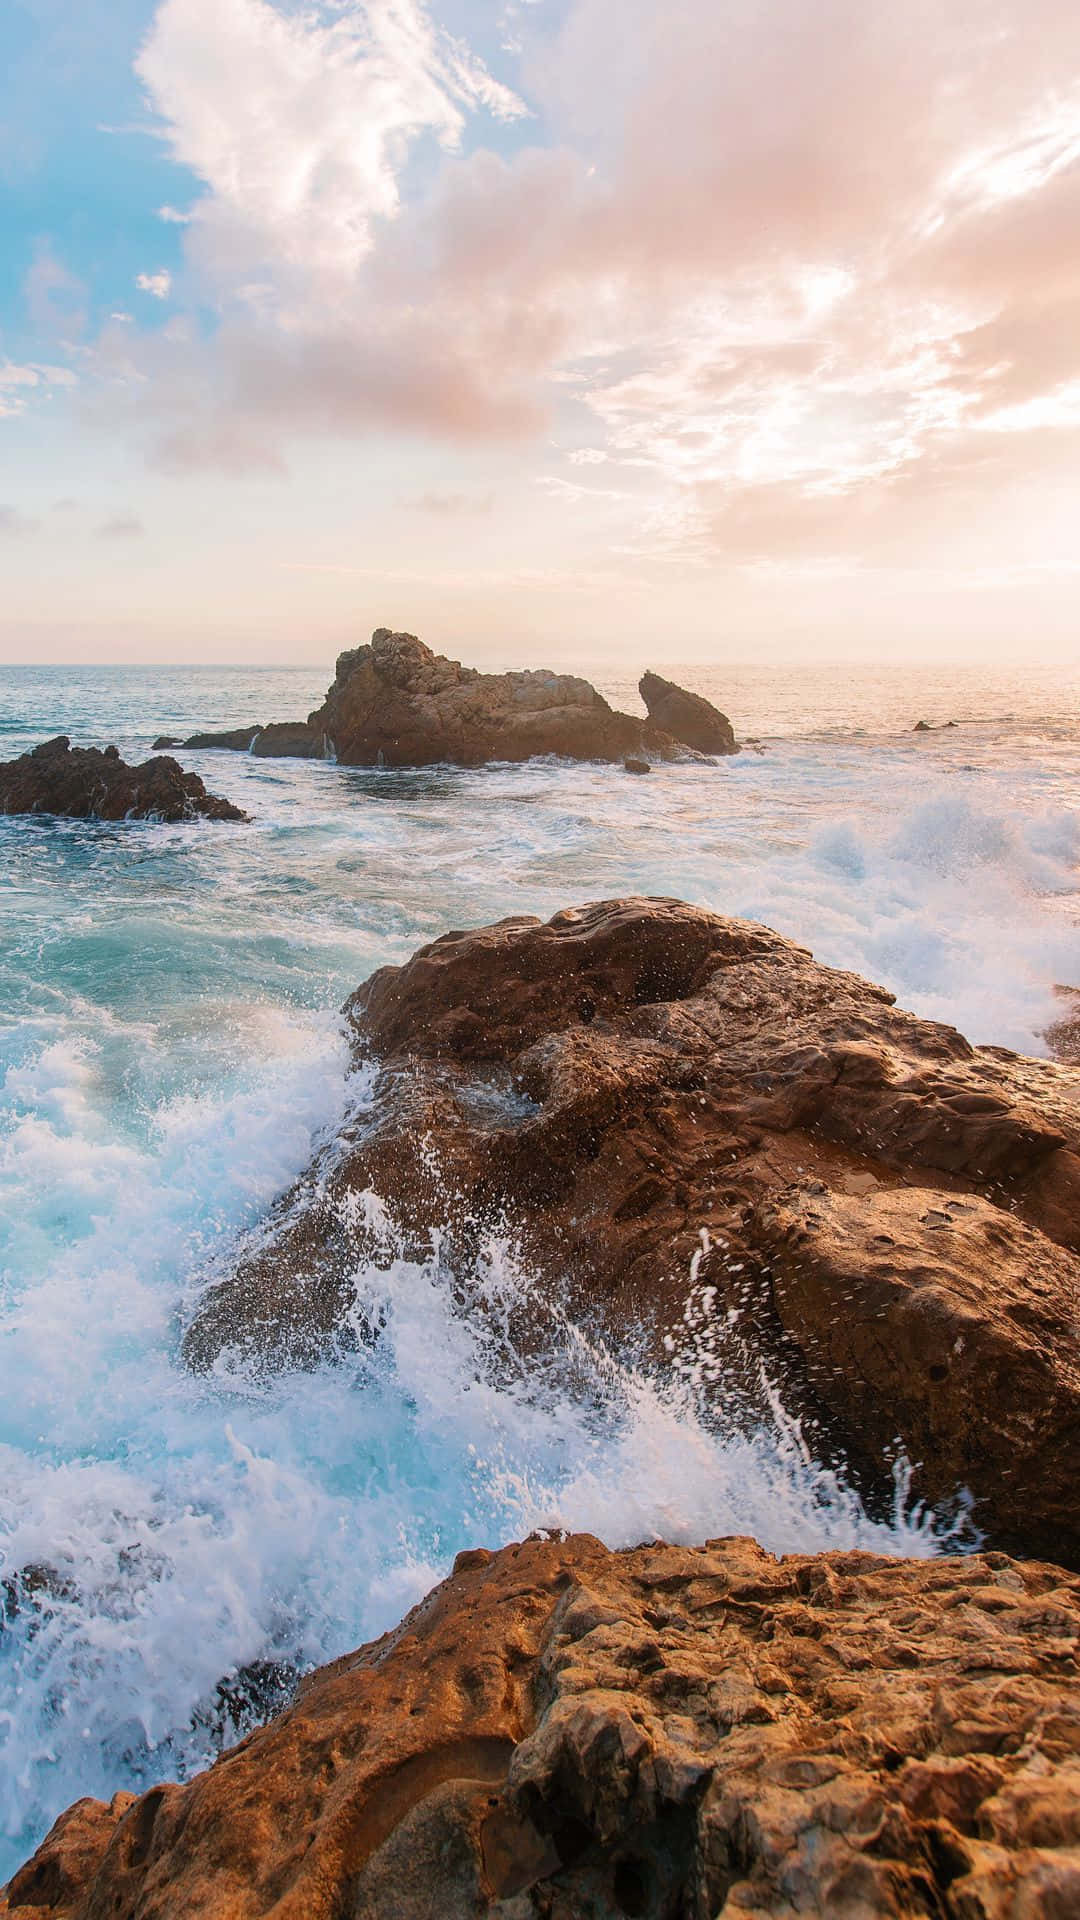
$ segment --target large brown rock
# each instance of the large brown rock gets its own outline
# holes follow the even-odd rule
[[[221,821],[245,821],[249,817],[229,801],[207,792],[199,776],[185,772],[174,758],[159,755],[133,767],[122,761],[115,745],[104,749],[72,748],[67,736],[58,736],[15,760],[0,765],[0,814],[41,813],[77,818],[106,820],[145,819],[175,822],[198,817]]]
[[[665,757],[678,756],[676,742],[656,727],[613,710],[585,679],[541,670],[498,674],[482,673],[436,654],[414,636],[378,628],[369,644],[339,656],[336,678],[323,706],[309,717],[312,729],[330,738],[341,764],[407,766],[446,762],[470,766],[496,760],[520,761],[536,755],[553,754],[578,759],[620,760],[645,748]]]
[[[615,1555],[587,1535],[462,1554],[452,1574],[392,1633],[310,1677],[293,1706],[190,1782],[73,1806],[0,1896],[6,1920],[604,1920],[816,1915],[845,1920],[1064,1920],[1080,1911],[1080,1582],[1048,1564],[1019,1564],[1001,1555],[900,1562],[857,1552],[773,1559],[749,1540],[726,1538],[695,1549],[651,1545]]]
[[[413,635],[377,628],[370,643],[341,654],[324,704],[305,720],[193,735],[183,744],[190,748],[228,748],[265,756],[332,758],[347,766],[412,767],[443,763],[474,767],[493,761],[519,762],[540,754],[614,762],[645,754],[662,760],[700,757],[661,726],[614,710],[588,682],[575,676],[542,670],[486,674],[436,654]]]
[[[652,722],[685,744],[703,753],[725,755],[738,751],[733,728],[728,717],[702,696],[689,691],[650,671],[645,673],[639,683],[639,690]]]
[[[936,1501],[970,1488],[977,1521],[999,1543],[1080,1563],[1080,1518],[1071,1491],[1080,1480],[1080,1071],[967,1043],[956,1031],[897,1010],[886,991],[817,964],[805,950],[766,929],[666,900],[622,900],[442,937],[402,966],[378,971],[347,1005],[358,1048],[382,1062],[370,1107],[343,1131],[284,1200],[233,1273],[206,1292],[184,1339],[188,1362],[205,1369],[231,1348],[269,1366],[314,1363],[357,1333],[356,1274],[405,1252],[421,1258],[437,1231],[465,1311],[480,1311],[484,1231],[508,1232],[533,1283],[508,1331],[520,1348],[539,1349],[552,1305],[658,1368],[692,1366],[729,1418],[735,1395],[751,1418],[762,1403],[761,1365],[822,1448],[848,1457],[869,1487],[886,1481],[898,1445],[915,1466],[914,1490]]]

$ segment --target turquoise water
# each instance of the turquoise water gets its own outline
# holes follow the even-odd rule
[[[255,817],[250,827],[0,821],[0,1580],[32,1564],[54,1569],[49,1606],[22,1605],[0,1630],[0,1877],[72,1798],[191,1770],[223,1734],[210,1709],[221,1676],[260,1657],[309,1665],[384,1629],[441,1574],[460,1546],[517,1537],[539,1524],[589,1527],[613,1542],[750,1530],[774,1548],[858,1543],[931,1552],[938,1539],[925,1515],[869,1520],[848,1488],[806,1458],[782,1417],[751,1440],[703,1427],[690,1388],[658,1390],[612,1353],[577,1354],[593,1392],[582,1405],[542,1378],[509,1383],[487,1363],[482,1326],[454,1315],[437,1268],[401,1261],[379,1278],[388,1331],[376,1352],[314,1375],[193,1381],[177,1362],[179,1339],[194,1296],[366,1087],[350,1070],[336,1009],[365,974],[446,928],[635,890],[670,893],[764,921],[892,988],[905,1003],[984,1040],[1040,1050],[1059,982],[1080,984],[1080,684],[1063,674],[923,675],[745,668],[692,676],[767,746],[713,768],[663,768],[636,782],[614,769],[555,765],[391,774],[209,754],[182,757]],[[156,734],[305,714],[326,687],[326,670],[42,669],[7,669],[0,684],[0,758],[59,731],[139,757]],[[507,1247],[491,1245],[490,1287],[528,1288]],[[907,729],[918,715],[964,722],[957,732],[916,738]]]

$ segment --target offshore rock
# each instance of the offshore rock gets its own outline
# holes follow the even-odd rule
[[[474,767],[493,761],[519,762],[540,754],[613,762],[646,752],[664,760],[699,757],[658,725],[614,710],[589,683],[575,676],[540,670],[498,674],[478,672],[434,652],[413,635],[377,628],[370,643],[341,654],[325,702],[305,721],[192,735],[184,744],[188,748],[230,748],[255,754],[334,759],[346,766],[416,767],[443,763]]]
[[[339,763],[349,765],[417,766],[443,762],[472,766],[495,760],[521,761],[536,755],[557,755],[577,759],[620,760],[647,748],[662,757],[678,757],[680,749],[671,737],[649,723],[615,711],[585,679],[541,670],[498,674],[482,673],[436,654],[413,635],[377,629],[370,644],[340,655],[334,683],[322,708],[310,716],[310,726],[333,741]]]
[[[686,690],[654,673],[646,672],[638,684],[651,721],[681,742],[705,754],[729,755],[738,751],[732,726],[728,717],[702,696]]]
[[[747,1539],[718,1539],[694,1550],[657,1544],[613,1554],[588,1535],[461,1554],[451,1575],[392,1633],[312,1675],[291,1707],[188,1783],[73,1805],[0,1896],[5,1920],[448,1920],[714,1920],[714,1916],[826,1915],[832,1920],[1062,1920],[1080,1910],[1080,1581],[1049,1564],[1019,1564],[1000,1554],[903,1562],[857,1552],[772,1558]]]
[[[209,1369],[232,1350],[268,1367],[311,1364],[378,1327],[365,1325],[356,1277],[438,1246],[466,1311],[483,1311],[484,1235],[510,1236],[531,1285],[510,1334],[526,1354],[557,1338],[560,1314],[649,1365],[690,1371],[728,1416],[735,1392],[760,1410],[763,1368],[822,1452],[847,1458],[866,1486],[886,1488],[898,1445],[913,1464],[915,1493],[937,1503],[969,1488],[978,1525],[997,1543],[1080,1565],[1080,1070],[969,1044],[954,1030],[899,1011],[886,991],[826,967],[773,931],[668,900],[627,899],[442,937],[402,966],[381,969],[346,1005],[358,1050],[382,1063],[368,1110],[350,1122],[279,1205],[232,1273],[206,1290],[185,1336],[188,1363]]]
[[[232,803],[208,792],[197,774],[185,772],[175,759],[166,756],[154,757],[135,767],[123,762],[115,745],[104,749],[72,748],[68,736],[60,736],[9,762],[0,764],[0,814],[39,813],[75,818],[111,821],[149,819],[170,823],[197,818],[245,822],[249,817]]]

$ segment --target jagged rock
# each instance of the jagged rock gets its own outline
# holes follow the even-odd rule
[[[358,1049],[382,1061],[370,1109],[343,1131],[283,1201],[231,1275],[206,1291],[184,1338],[188,1363],[206,1369],[231,1347],[268,1366],[314,1363],[362,1329],[353,1275],[405,1252],[421,1258],[435,1230],[468,1305],[486,1226],[510,1231],[535,1282],[513,1332],[528,1349],[542,1343],[546,1300],[621,1347],[633,1338],[648,1365],[684,1365],[691,1338],[727,1414],[737,1388],[753,1413],[762,1363],[821,1446],[851,1458],[868,1483],[885,1483],[895,1440],[916,1464],[915,1489],[936,1499],[967,1486],[994,1541],[1080,1563],[1080,1519],[1066,1491],[1080,1476],[1080,1071],[967,1043],[955,1030],[900,1012],[887,992],[827,967],[772,931],[670,901],[627,899],[442,937],[405,964],[377,972],[346,1006]]]
[[[474,767],[492,761],[521,761],[537,755],[617,761],[645,750],[663,759],[697,757],[661,727],[615,710],[582,678],[543,670],[486,674],[436,654],[413,635],[377,628],[369,644],[341,653],[325,703],[304,721],[193,735],[184,743],[188,748],[221,747],[266,754],[334,758],[342,765],[404,767],[447,763]]]
[[[186,773],[174,759],[161,755],[134,767],[122,761],[117,748],[72,748],[68,736],[60,736],[9,762],[0,764],[0,813],[43,813],[75,818],[107,820],[148,819],[172,822],[200,817],[220,821],[245,821],[249,817],[227,800],[208,793],[198,775]]]
[[[612,1554],[588,1535],[461,1554],[450,1577],[391,1633],[311,1676],[293,1706],[188,1783],[72,1806],[0,1897],[6,1920],[434,1920],[713,1920],[717,1914],[873,1920],[1060,1920],[1080,1910],[1080,1581],[1049,1564],[1019,1564],[998,1553],[912,1562],[847,1552],[773,1559],[748,1539],[719,1539],[696,1549],[652,1545]]]
[[[936,731],[951,730],[958,728],[958,723],[954,720],[936,725],[932,725],[924,720],[921,720],[914,725],[912,731],[918,733],[928,733]]]
[[[652,672],[646,672],[639,683],[639,691],[645,704],[651,721],[683,743],[705,754],[729,755],[738,751],[733,729],[729,718],[703,697],[684,689]]]

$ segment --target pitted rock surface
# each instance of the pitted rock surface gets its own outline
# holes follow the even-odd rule
[[[838,1920],[1069,1920],[1080,1908],[1080,1581],[1049,1564],[1019,1564],[998,1553],[916,1562],[848,1552],[774,1559],[745,1538],[611,1553],[588,1535],[460,1555],[455,1572],[392,1633],[310,1677],[293,1706],[189,1783],[74,1805],[0,1896],[6,1920],[508,1920],[714,1920],[714,1916],[825,1915]]]
[[[968,1488],[979,1524],[995,1544],[1080,1563],[1080,1518],[1070,1489],[1080,1477],[1080,1071],[967,1043],[955,1030],[901,1012],[885,991],[825,966],[772,931],[668,900],[630,899],[443,936],[401,967],[381,969],[347,1004],[358,1050],[382,1062],[370,1106],[345,1127],[275,1211],[232,1274],[206,1291],[185,1337],[189,1363],[208,1368],[230,1347],[269,1366],[313,1363],[356,1335],[356,1273],[426,1252],[436,1232],[466,1311],[479,1311],[469,1278],[486,1229],[510,1235],[534,1284],[518,1320],[524,1348],[543,1345],[546,1303],[657,1367],[685,1365],[689,1343],[727,1411],[735,1387],[751,1408],[764,1369],[822,1450],[846,1456],[870,1484],[886,1486],[898,1446],[915,1466],[914,1491],[936,1501]]]

